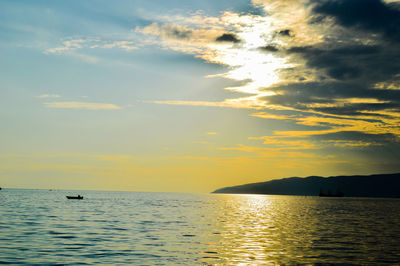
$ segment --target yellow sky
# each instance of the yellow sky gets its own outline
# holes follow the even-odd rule
[[[6,3],[10,15],[2,17],[7,39],[1,42],[5,51],[2,55],[1,116],[3,123],[0,163],[0,186],[14,187],[151,191],[208,192],[221,187],[293,176],[385,173],[399,171],[400,147],[400,82],[398,24],[399,9],[396,1],[375,1],[386,20],[377,16],[372,18],[357,6],[358,2],[254,0],[245,4],[241,1],[201,2],[188,6],[174,6],[154,0],[134,7],[118,2],[115,6],[105,3],[98,8],[111,16],[104,18],[80,3],[65,4],[81,12],[72,14],[59,3],[25,4]],[[28,15],[22,18],[16,15],[21,9]]]

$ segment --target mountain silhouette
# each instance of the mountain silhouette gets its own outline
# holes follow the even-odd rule
[[[266,182],[254,183],[218,189],[211,193],[245,194],[260,194],[283,195],[294,195],[317,196],[321,193],[328,194],[342,193],[347,197],[400,197],[400,173],[394,174],[378,174],[366,176],[357,175],[351,176],[338,176],[328,177],[312,176],[304,178],[294,177],[268,181]]]

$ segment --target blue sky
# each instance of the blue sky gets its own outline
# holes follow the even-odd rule
[[[387,173],[398,171],[400,123],[399,48],[396,28],[399,12],[398,1],[368,0],[360,10],[361,1],[252,1],[0,1],[0,118],[2,122],[0,134],[0,185],[12,187],[97,189],[207,192],[218,187],[290,176]],[[350,18],[345,10],[354,10]]]

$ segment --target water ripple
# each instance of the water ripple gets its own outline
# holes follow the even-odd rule
[[[0,194],[0,264],[35,264],[74,265],[101,264],[182,265],[289,264],[396,264],[400,259],[400,237],[400,199],[357,199],[353,198],[323,199],[316,197],[302,197],[235,195],[201,195],[158,193],[98,192],[92,191],[76,192],[31,190],[3,190]],[[85,199],[81,201],[70,201],[65,198],[65,194],[85,194]]]

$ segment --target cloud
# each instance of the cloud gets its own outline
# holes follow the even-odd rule
[[[340,1],[336,0],[320,1],[313,0],[314,5],[313,12],[326,17],[330,17],[334,18],[336,22],[345,27],[351,27],[355,29],[381,34],[389,40],[391,41],[400,42],[400,3],[395,2],[388,4],[380,0],[354,0]]]
[[[68,40],[63,42],[61,47],[49,48],[44,51],[47,54],[58,54],[72,50],[81,49],[85,46],[83,45],[88,42],[88,40],[82,39],[77,39],[73,40]]]
[[[215,39],[218,42],[226,42],[239,43],[240,41],[240,40],[235,34],[229,33],[225,33]]]
[[[226,72],[215,76],[241,81],[241,85],[224,89],[245,95],[217,102],[196,100],[190,101],[171,100],[167,101],[152,101],[158,104],[255,109],[260,111],[250,116],[266,119],[280,120],[295,126],[290,131],[277,128],[272,136],[284,146],[293,148],[296,138],[306,138],[310,141],[319,139],[324,142],[323,146],[338,147],[364,147],[379,146],[379,140],[383,143],[396,142],[400,139],[400,46],[398,45],[399,15],[398,3],[388,3],[376,0],[343,0],[305,1],[252,0],[253,4],[266,12],[254,14],[239,14],[232,12],[227,12],[215,17],[195,16],[177,19],[171,18],[166,24],[158,22],[136,30],[147,36],[158,36],[157,41],[165,48],[187,53],[211,63],[227,66]],[[346,139],[350,132],[359,132],[369,136],[392,136],[392,138],[377,138],[376,142]],[[340,134],[344,139],[321,139],[321,135],[332,137]],[[215,45],[215,41],[231,43],[240,43],[240,45]],[[296,145],[301,149],[305,149],[305,145]]]
[[[168,36],[173,38],[180,39],[188,39],[192,36],[193,32],[192,30],[181,27],[174,25],[176,26],[171,26],[167,27],[167,31],[166,32]]]
[[[50,98],[60,98],[61,96],[57,94],[43,94],[35,97],[38,98],[45,99]]]
[[[222,101],[218,102],[204,101],[181,101],[177,100],[173,101],[149,101],[147,102],[158,104],[176,105],[191,106],[217,107],[229,108],[250,109],[264,109],[264,106],[260,106],[255,99],[252,99],[252,97],[250,97],[246,99],[238,98],[240,99],[229,99]]]
[[[138,48],[133,41],[110,41],[112,42],[107,41],[103,41],[103,42],[89,46],[89,48],[103,48],[107,49],[114,48],[119,48],[128,51],[134,50],[138,49]]]
[[[168,39],[185,40],[189,40],[194,35],[195,31],[186,27],[178,25],[169,25],[171,24],[161,25],[161,26],[157,23],[153,23],[149,25],[144,27],[136,27],[135,31],[138,32],[145,34],[156,35],[162,36],[163,38]]]
[[[45,106],[48,108],[70,109],[77,109],[98,110],[115,110],[122,109],[122,107],[112,104],[102,103],[82,102],[44,102]]]
[[[285,37],[294,37],[294,33],[293,31],[289,29],[284,29],[286,30],[281,30],[276,33],[279,35]]]
[[[106,49],[117,48],[129,51],[133,50],[138,49],[136,42],[128,40],[120,40],[114,41],[102,40],[99,38],[82,38],[80,39],[75,39],[67,40],[62,42],[61,46],[53,48],[49,48],[44,51],[45,54],[64,54],[73,51],[81,49]]]
[[[384,79],[389,78],[396,73],[400,63],[391,59],[400,57],[398,56],[399,49],[395,47],[388,47],[383,44],[379,45],[345,44],[336,44],[330,43],[314,47],[310,46],[306,47],[291,47],[286,51],[290,54],[299,55],[306,60],[306,65],[311,68],[315,69],[319,69],[323,71],[321,76],[323,76],[339,80],[364,79],[365,78],[374,82]]]
[[[369,116],[365,114],[358,115],[327,115],[322,113],[311,115],[305,115],[281,116],[273,115],[263,112],[252,114],[252,116],[267,119],[291,120],[296,122],[296,124],[310,127],[309,130],[274,131],[275,134],[284,137],[308,137],[312,136],[343,132],[361,132],[364,134],[383,135],[390,134],[394,136],[393,141],[396,137],[400,140],[400,128],[396,124],[400,122],[400,113],[396,115],[385,117],[381,117],[374,113],[375,116]]]
[[[291,107],[297,110],[308,111],[322,112],[326,114],[340,114],[355,115],[360,114],[365,111],[380,110],[395,108],[399,108],[400,96],[400,91],[396,90],[385,90],[384,94],[380,89],[369,88],[363,79],[361,83],[355,82],[325,81],[315,82],[298,82],[281,85],[268,89],[276,92],[274,94],[261,99],[271,104]]]
[[[218,102],[200,101],[152,101],[152,103],[159,104],[176,105],[191,106],[195,106],[214,107],[220,107],[239,108],[238,106],[234,104],[230,104],[227,102]],[[248,107],[243,107],[246,108]]]
[[[144,45],[160,45],[165,48],[170,49],[188,54],[192,54],[205,60],[211,60],[215,63],[219,63],[212,54],[215,54],[215,50],[209,46],[214,43],[216,38],[222,34],[222,30],[220,26],[216,25],[207,25],[208,18],[201,19],[197,18],[192,19],[186,19],[178,18],[179,20],[183,20],[184,25],[179,25],[171,23],[165,24],[160,24],[155,22],[143,27],[136,27],[133,32],[142,35]],[[195,23],[203,23],[206,25],[191,28],[185,24],[192,25]]]
[[[259,47],[260,50],[270,52],[278,52],[279,50],[276,46],[272,45],[265,45],[267,46]]]

